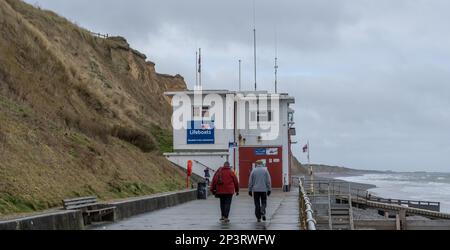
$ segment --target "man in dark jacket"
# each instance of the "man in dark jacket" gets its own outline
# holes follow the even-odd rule
[[[212,181],[211,186],[211,191],[216,197],[220,198],[221,216],[222,214],[220,221],[227,223],[229,222],[229,214],[231,207],[232,199],[234,194],[239,195],[239,185],[238,180],[235,174],[232,170],[229,162],[225,162],[223,167],[220,168],[215,174]]]
[[[258,222],[261,222],[261,219],[266,222],[266,217],[267,197],[271,195],[271,177],[267,169],[262,161],[257,161],[255,169],[251,172],[249,180],[249,195],[254,197],[255,209],[255,214]]]

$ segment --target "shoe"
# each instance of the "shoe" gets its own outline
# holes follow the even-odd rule
[[[264,221],[266,221],[266,216],[263,216],[262,219]]]
[[[257,219],[257,222],[260,223],[261,221],[261,219]]]
[[[231,221],[227,218],[225,218],[224,221],[225,223],[229,223]]]
[[[220,220],[220,222],[224,222],[225,220],[225,218],[223,216]]]

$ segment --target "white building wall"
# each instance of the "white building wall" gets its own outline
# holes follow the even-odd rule
[[[265,131],[260,129],[254,130],[250,129],[248,123],[245,130],[238,130],[237,134],[239,137],[239,133],[245,140],[245,144],[243,140],[238,141],[240,146],[250,147],[269,146],[281,146],[283,149],[283,175],[283,179],[284,185],[290,185],[290,179],[288,175],[289,171],[289,139],[288,130],[289,132],[288,120],[289,104],[287,100],[281,98],[279,106],[280,111],[279,113],[279,117],[272,118],[276,121],[279,120],[279,133],[277,138],[273,140],[258,140],[258,136]],[[250,104],[246,103],[244,112],[246,115],[246,121],[250,120]],[[239,158],[239,154],[237,151],[237,158]],[[267,108],[271,109],[270,104]]]
[[[203,164],[207,166],[215,171],[222,166],[227,159],[228,155],[228,152],[217,153],[203,152],[189,152],[185,153],[170,153],[164,154],[167,159],[173,163],[184,168],[187,168],[187,163],[189,160],[193,160],[193,171],[196,174],[203,177],[205,168],[202,164]],[[214,172],[210,172],[211,176],[215,173]],[[201,164],[194,161],[194,160],[199,161]]]
[[[174,142],[174,147],[175,153],[165,154],[168,160],[182,167],[186,167],[188,160],[197,160],[209,167],[216,170],[228,159],[232,166],[236,166],[237,171],[239,171],[239,148],[236,149],[236,156],[232,155],[234,151],[229,149],[229,143],[234,141],[234,129],[215,129],[215,144],[187,144],[187,129],[173,130]],[[279,146],[283,147],[283,176],[284,185],[289,185],[290,180],[287,175],[289,172],[289,129],[288,120],[289,104],[294,100],[280,99],[279,110],[279,117],[273,117],[274,121],[279,121],[279,132],[278,137],[270,141],[264,140],[258,140],[258,138],[264,131],[260,129],[255,130],[251,130],[249,126],[250,114],[251,105],[239,106],[244,109],[238,111],[237,117],[239,120],[239,112],[244,112],[246,124],[246,128],[241,130],[239,128],[236,132],[236,142],[241,146],[251,147],[268,146]],[[200,176],[204,175],[204,167],[194,162],[193,171]],[[225,115],[228,111],[229,117],[234,117],[234,107],[227,110],[227,106],[225,102],[223,102],[223,109]],[[245,143],[239,139],[239,135],[246,139]],[[194,104],[193,95],[190,95],[191,103]],[[221,95],[224,101],[225,99],[226,94],[222,93]],[[271,109],[269,104],[269,110]]]
[[[173,130],[174,146],[174,151],[196,151],[194,150],[202,151],[228,151],[229,143],[235,141],[233,140],[234,134],[234,129],[215,129],[215,144],[199,144],[201,145],[193,144],[187,144],[187,133],[188,133],[187,129]],[[223,109],[224,115],[228,110],[224,102]],[[191,102],[194,103],[193,97],[191,94]],[[234,109],[232,109],[227,112],[234,112]],[[225,99],[225,94],[220,96]],[[222,128],[226,128],[225,123]],[[234,113],[230,115],[233,115],[230,117],[234,117]]]

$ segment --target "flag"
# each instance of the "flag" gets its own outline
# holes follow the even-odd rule
[[[303,153],[307,153],[309,149],[308,150],[308,145],[306,144],[303,148]]]

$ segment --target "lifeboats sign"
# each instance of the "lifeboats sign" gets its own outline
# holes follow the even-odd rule
[[[214,122],[212,121],[190,121],[190,123],[187,130],[187,144],[214,144],[215,142],[215,135]]]

